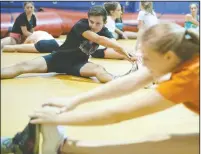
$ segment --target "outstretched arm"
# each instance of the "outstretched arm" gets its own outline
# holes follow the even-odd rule
[[[94,89],[88,92],[83,93],[70,98],[69,97],[65,98],[60,98],[48,101],[45,105],[50,106],[64,107],[63,111],[66,111],[74,109],[77,106],[84,103],[97,101],[109,99],[123,96],[142,88],[153,80],[151,74],[148,69],[144,67],[145,68],[141,68],[137,71],[121,78],[114,80]]]
[[[23,35],[27,37],[31,35],[32,33],[28,31],[26,26],[21,26],[21,28]]]
[[[129,55],[124,49],[118,42],[103,36],[99,36],[99,35],[89,30],[86,31],[82,34],[83,36],[84,37],[91,41],[92,41],[100,45],[110,48],[112,48],[117,52],[123,55],[128,59],[130,59],[130,56]]]
[[[128,38],[125,34],[124,36],[124,32],[117,28],[115,28],[115,32],[122,36],[123,39],[128,39]]]
[[[80,111],[70,112],[58,114],[53,114],[50,112],[40,111],[33,114],[30,116],[33,117],[37,119],[30,121],[33,123],[43,123],[59,125],[80,125],[84,126],[97,125],[103,125],[117,123],[127,120],[147,115],[166,109],[173,106],[175,104],[171,102],[162,97],[156,90],[153,89],[148,91],[142,91],[144,92],[139,95],[138,93],[134,93],[131,98],[125,100],[128,102],[126,102],[96,110],[92,110],[84,112]]]

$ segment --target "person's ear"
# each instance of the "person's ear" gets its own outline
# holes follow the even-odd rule
[[[114,12],[115,11],[110,11],[110,15],[112,15]]]
[[[167,60],[174,60],[178,59],[178,56],[174,53],[176,52],[174,52],[170,50],[171,51],[166,52],[164,56],[164,59]]]

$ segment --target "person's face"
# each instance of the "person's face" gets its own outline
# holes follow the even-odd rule
[[[145,46],[141,46],[141,49],[143,57],[143,62],[146,67],[150,70],[154,77],[157,77],[165,74],[172,71],[177,67],[180,62],[180,60],[175,54],[175,53],[170,51],[164,54],[158,53],[160,52],[149,50],[151,49]]]
[[[34,7],[31,3],[27,3],[25,7],[24,8],[24,9],[27,15],[28,14],[32,14],[34,11]]]
[[[122,12],[121,5],[119,3],[117,7],[114,11],[111,11],[111,15],[114,17],[116,18],[114,19],[120,18],[122,14]]]
[[[96,33],[98,33],[100,30],[101,32],[101,30],[104,26],[105,24],[103,20],[103,16],[91,16],[88,18],[89,24],[89,26],[91,30],[92,31]]]
[[[197,14],[198,9],[196,5],[194,4],[193,3],[190,7],[190,9],[191,13],[196,14]]]

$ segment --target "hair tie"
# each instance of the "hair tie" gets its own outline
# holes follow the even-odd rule
[[[188,29],[186,29],[185,32],[185,37],[184,35],[185,39],[191,39],[191,37],[188,32]]]

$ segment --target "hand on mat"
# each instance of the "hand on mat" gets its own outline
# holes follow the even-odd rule
[[[57,118],[58,120],[58,115],[55,111],[43,109],[39,109],[41,110],[37,110],[33,113],[29,115],[30,118],[34,118],[30,121],[30,123],[35,124],[56,124],[58,122]]]

